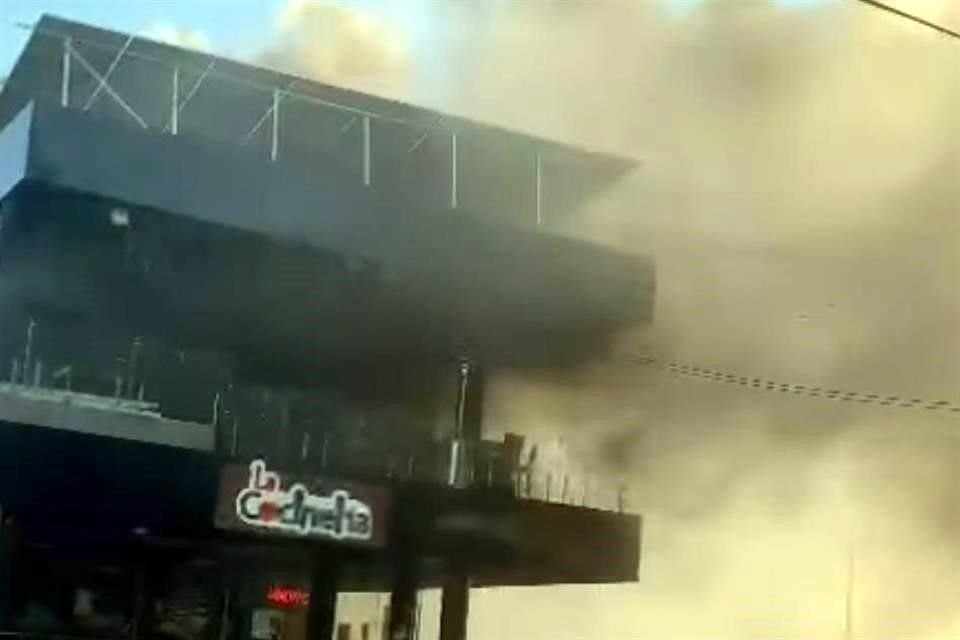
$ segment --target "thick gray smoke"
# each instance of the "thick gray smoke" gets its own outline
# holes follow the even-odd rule
[[[303,0],[288,0],[276,16],[276,41],[255,56],[258,63],[339,86],[358,89],[375,94],[402,96],[410,94],[413,68],[409,52],[409,44],[403,32],[393,28],[385,21],[367,13],[331,2]]]
[[[658,258],[658,318],[653,328],[624,337],[622,350],[805,384],[935,398],[954,396],[960,376],[957,285],[960,183],[960,55],[956,44],[855,4],[800,12],[761,3],[710,3],[680,19],[658,14],[651,2],[552,6],[524,3],[496,18],[491,42],[472,43],[460,76],[471,79],[469,91],[447,93],[451,107],[545,133],[628,152],[644,161],[638,174],[563,228]],[[548,637],[559,628],[576,637],[745,638],[836,637],[842,634],[849,549],[856,557],[853,624],[856,637],[951,638],[958,634],[960,579],[960,434],[956,420],[776,397],[599,363],[590,370],[538,379],[501,380],[490,421],[563,433],[601,468],[630,476],[634,507],[648,516],[641,585],[608,591],[581,615],[575,603],[583,591],[531,594],[544,616],[527,615],[532,627],[475,627],[485,637]]]
[[[640,170],[573,220],[548,220],[556,230],[657,257],[659,314],[654,325],[624,334],[619,349],[780,380],[874,393],[953,400],[960,381],[960,215],[960,44],[857,3],[826,2],[803,10],[762,1],[712,2],[677,15],[656,2],[525,2],[429,3],[431,56],[406,56],[398,97],[584,145],[625,152],[644,162]],[[478,639],[591,638],[831,638],[843,636],[847,589],[853,584],[853,638],[960,638],[960,422],[948,416],[775,395],[683,379],[618,364],[617,354],[599,354],[595,366],[534,377],[505,374],[494,382],[487,423],[494,429],[527,431],[538,437],[562,435],[600,472],[629,478],[632,507],[647,516],[639,586],[488,591],[474,596],[470,636]],[[960,23],[957,3],[923,2],[928,17]]]

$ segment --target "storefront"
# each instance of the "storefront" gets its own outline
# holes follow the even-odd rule
[[[28,637],[59,638],[95,638],[99,640],[298,640],[331,637],[335,613],[336,581],[343,560],[336,554],[317,553],[305,548],[274,549],[261,545],[208,545],[165,540],[122,538],[109,533],[90,537],[89,532],[67,543],[62,539],[75,533],[64,529],[54,533],[34,529],[24,530],[13,521],[4,524],[5,557],[7,566],[8,610],[2,632]]]
[[[348,480],[310,464],[284,466],[263,458],[231,458],[180,448],[6,422],[0,425],[0,502],[5,508],[0,536],[0,634],[49,640],[412,640],[415,636],[418,589],[442,587],[441,639],[464,639],[470,587],[628,581],[637,579],[640,523],[636,516],[517,498],[510,490],[484,485],[459,488],[404,479]],[[376,617],[337,625],[337,598],[342,593],[387,594]]]
[[[383,575],[363,584],[345,574],[365,576],[365,567],[378,564],[388,543],[392,515],[390,490],[385,486],[335,480],[306,472],[287,473],[276,470],[260,459],[235,464],[218,458],[117,440],[65,434],[47,429],[3,425],[10,438],[0,458],[0,468],[8,481],[0,539],[0,635],[107,640],[303,640],[333,638],[337,591],[342,586],[384,584]],[[358,627],[351,638],[363,637]]]

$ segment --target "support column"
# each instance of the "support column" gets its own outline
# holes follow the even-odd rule
[[[401,550],[400,553],[404,555],[397,564],[393,587],[390,600],[390,613],[388,623],[388,632],[386,640],[411,640],[415,638],[416,625],[417,593],[419,578],[417,574],[415,554],[408,550]]]
[[[307,640],[332,640],[336,616],[337,588],[339,577],[339,564],[336,559],[325,555],[320,555],[315,558],[311,576],[309,609],[307,615]]]
[[[442,593],[442,605],[440,619],[440,640],[466,640],[467,622],[469,603],[469,578],[464,570],[458,569],[451,569],[445,576]]]

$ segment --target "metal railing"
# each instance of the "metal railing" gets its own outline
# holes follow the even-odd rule
[[[192,62],[179,63],[145,52],[142,45],[157,46],[153,41],[128,34],[121,43],[113,44],[40,27],[32,29],[35,36],[50,40],[60,52],[58,70],[50,69],[46,77],[57,83],[55,92],[61,106],[87,111],[112,111],[143,129],[175,136],[185,132],[223,140],[261,152],[272,162],[280,160],[288,149],[293,153],[338,150],[345,144],[360,152],[359,179],[366,187],[375,181],[373,146],[383,153],[382,139],[389,139],[392,150],[391,162],[402,168],[417,156],[437,165],[432,175],[447,175],[445,201],[453,210],[461,206],[460,185],[463,171],[458,166],[463,146],[458,139],[467,134],[454,126],[443,116],[414,120],[325,98],[310,92],[309,83],[278,72],[251,66],[244,76],[223,69],[234,63],[198,52]],[[541,152],[531,152],[528,178],[535,210],[524,213],[537,228],[543,221],[543,177]],[[311,135],[303,136],[303,122],[324,120],[323,126],[310,127]],[[288,128],[297,135],[283,135]]]
[[[468,489],[485,489],[509,493],[522,500],[531,500],[611,511],[627,511],[626,484],[613,478],[580,470],[578,466],[547,468],[517,460],[517,453],[501,441],[452,439],[438,440],[413,435],[400,441],[386,442],[369,434],[365,437],[347,430],[300,433],[296,446],[278,447],[281,438],[272,425],[250,423],[235,415],[218,396],[214,410],[219,453],[227,458],[245,460],[260,456],[278,460],[279,464],[343,478],[404,483],[419,482]],[[272,436],[266,449],[249,444],[251,440],[263,442],[264,432],[256,433],[256,429],[267,429]],[[458,455],[459,465],[452,463]],[[414,428],[405,433],[417,433]]]

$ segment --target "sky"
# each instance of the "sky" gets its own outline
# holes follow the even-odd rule
[[[30,33],[21,25],[34,23],[42,13],[47,13],[123,32],[139,34],[161,39],[173,29],[193,32],[204,47],[227,57],[245,58],[267,46],[274,32],[276,19],[289,0],[4,0],[0,20],[0,77],[7,75]],[[423,11],[419,11],[414,3],[371,0],[345,0],[333,3],[375,12],[411,34],[423,29]]]
[[[275,32],[277,16],[291,0],[5,0],[0,25],[0,77],[7,76],[30,32],[23,26],[35,22],[41,14],[47,13],[127,33],[133,33],[164,40],[174,31],[193,34],[195,43],[218,54],[243,59],[268,46]],[[401,0],[329,0],[334,4],[376,15],[407,34],[416,45],[429,46],[432,15],[424,3]],[[709,0],[661,0],[667,11],[678,18],[682,18]],[[778,4],[794,7],[816,6],[830,0],[777,0]],[[484,0],[486,5],[492,6],[504,0]]]

